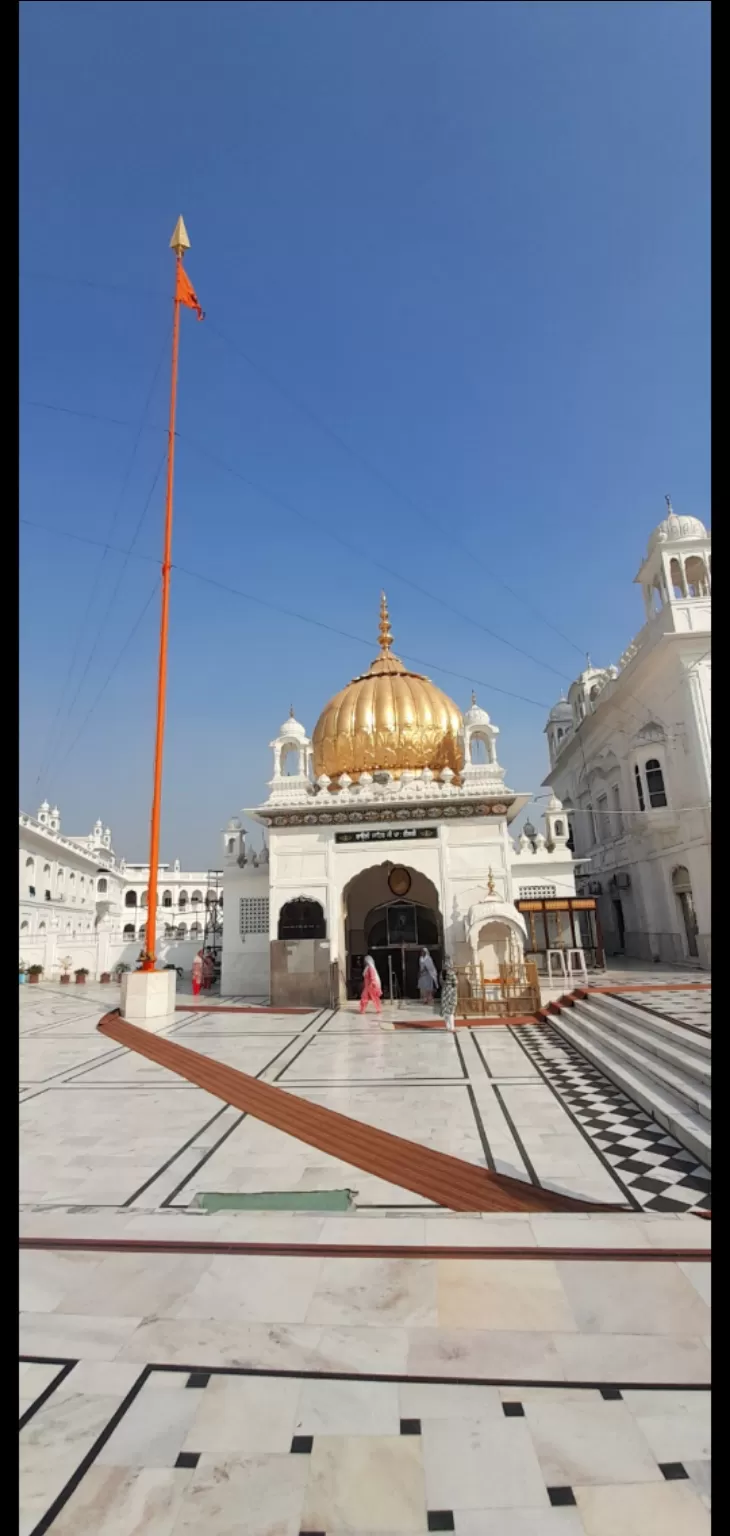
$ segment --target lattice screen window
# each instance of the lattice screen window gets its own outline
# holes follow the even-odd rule
[[[240,932],[242,936],[254,934],[269,934],[269,897],[264,898],[240,898]]]
[[[535,884],[533,885],[520,886],[519,899],[533,899],[554,898],[557,894],[555,885],[551,884]]]

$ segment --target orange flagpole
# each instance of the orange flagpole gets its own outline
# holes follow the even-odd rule
[[[170,243],[176,253],[175,290],[173,317],[171,384],[168,437],[166,498],[163,552],[161,571],[161,613],[158,670],[156,727],[148,891],[148,907],[144,950],[141,957],[141,971],[154,971],[156,967],[156,925],[161,803],[167,671],[172,530],[175,434],[180,318],[180,270],[184,251],[190,244],[181,218]]]

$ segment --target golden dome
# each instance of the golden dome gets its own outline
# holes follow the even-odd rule
[[[317,721],[312,738],[315,777],[326,774],[333,780],[345,773],[356,779],[363,772],[389,771],[397,778],[403,770],[421,770],[428,767],[435,773],[447,767],[459,774],[463,761],[458,739],[462,723],[461,714],[455,703],[426,677],[408,670],[391,649],[392,640],[386,598],[382,594],[380,616],[380,650],[367,673],[355,678],[330,700]]]

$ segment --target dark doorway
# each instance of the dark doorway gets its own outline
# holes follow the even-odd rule
[[[623,952],[625,948],[625,924],[621,899],[614,898],[613,905],[617,934],[619,951]]]
[[[326,924],[323,909],[319,902],[304,898],[297,898],[283,905],[279,915],[277,936],[279,940],[326,939]]]
[[[443,959],[440,918],[437,911],[413,902],[399,900],[372,909],[365,921],[366,948],[373,957],[380,976],[384,996],[396,998],[419,998],[418,985],[419,955],[422,948],[427,948],[439,972]]]

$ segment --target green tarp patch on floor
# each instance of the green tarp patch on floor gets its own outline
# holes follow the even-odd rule
[[[352,1206],[352,1192],[347,1190],[293,1192],[270,1191],[257,1193],[199,1193],[194,1203],[209,1212],[224,1210],[259,1210],[322,1211],[337,1212],[348,1211]]]

